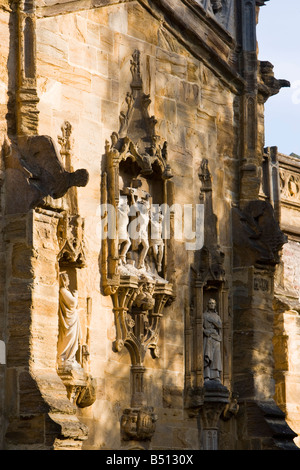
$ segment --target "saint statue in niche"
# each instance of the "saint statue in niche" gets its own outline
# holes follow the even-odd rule
[[[220,381],[222,369],[221,347],[222,335],[222,321],[216,309],[216,302],[212,297],[208,302],[206,310],[203,315],[204,350],[204,380],[215,380]]]
[[[67,273],[62,273],[60,276],[59,305],[59,326],[58,349],[58,364],[60,368],[68,368],[75,369],[82,368],[76,359],[76,354],[79,348],[80,336],[80,325],[77,307],[78,307],[78,295],[77,291],[71,292],[69,288],[69,278]]]

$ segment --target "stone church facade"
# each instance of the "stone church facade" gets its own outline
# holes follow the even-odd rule
[[[290,83],[274,78],[272,63],[257,61],[256,28],[260,10],[269,0],[17,0],[1,0],[0,125],[1,162],[0,299],[0,448],[7,450],[117,450],[122,449],[191,450],[297,450],[300,416],[299,242],[300,158],[280,154],[276,147],[264,148],[264,102]]]

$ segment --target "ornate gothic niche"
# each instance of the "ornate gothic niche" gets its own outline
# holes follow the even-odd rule
[[[120,130],[112,134],[110,143],[106,141],[106,169],[102,179],[103,229],[107,236],[102,238],[102,287],[104,295],[111,295],[115,317],[116,333],[115,350],[119,351],[125,346],[130,354],[132,365],[132,398],[130,411],[126,410],[122,422],[122,441],[133,440],[132,434],[127,432],[128,416],[140,416],[142,409],[143,422],[148,424],[148,435],[143,425],[143,433],[135,432],[135,440],[144,441],[150,440],[155,429],[153,411],[146,407],[143,387],[144,357],[149,348],[154,358],[159,355],[158,345],[160,322],[165,306],[170,304],[174,297],[173,287],[167,279],[167,261],[168,253],[164,231],[172,217],[166,209],[166,204],[170,202],[171,182],[172,174],[168,161],[167,144],[156,133],[156,119],[149,114],[150,97],[143,92],[143,85],[140,68],[140,53],[136,50],[132,56],[131,65],[132,80],[131,90],[126,97],[126,109],[120,112]],[[146,414],[150,420],[144,419]]]
[[[92,306],[90,297],[82,298],[78,292],[78,271],[86,267],[86,263],[84,247],[84,220],[78,214],[77,187],[71,187],[62,199],[59,211],[59,220],[57,226],[57,239],[59,250],[57,257],[59,269],[59,314],[58,361],[57,371],[66,388],[69,399],[80,408],[92,405],[96,398],[94,378],[89,374],[89,367],[90,363],[89,356],[90,339],[89,330]],[[58,136],[58,141],[61,147],[60,154],[60,159],[64,168],[71,175],[73,170],[71,164],[72,156],[72,126],[66,120],[61,127],[62,136]],[[53,205],[53,199],[49,196],[44,204]]]
[[[199,175],[202,185],[200,195],[200,202],[204,204],[204,245],[195,256],[195,263],[192,268],[191,285],[191,294],[192,304],[187,321],[186,340],[186,406],[191,416],[200,414],[203,449],[215,449],[217,445],[218,422],[225,409],[229,409],[231,398],[231,320],[229,307],[228,288],[224,266],[224,256],[218,244],[217,219],[213,211],[212,191],[213,191],[212,179],[207,160],[203,159],[200,169]]]

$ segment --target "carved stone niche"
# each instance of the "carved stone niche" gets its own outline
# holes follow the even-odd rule
[[[77,277],[77,270],[84,267],[82,260],[84,257],[81,250],[71,248],[74,247],[82,246],[82,240],[72,237],[71,240],[65,239],[58,257],[60,270],[59,313],[58,360],[57,372],[66,387],[69,400],[80,408],[91,406],[96,401],[96,385],[95,381],[89,372],[89,367],[90,363],[89,358],[90,337],[89,330],[92,306],[90,297],[86,299],[86,306],[82,305],[82,299],[78,299],[77,286],[78,282]],[[62,278],[67,280],[67,282],[61,282]],[[82,314],[82,309],[86,314]]]
[[[72,187],[65,196],[59,212],[59,221],[57,227],[57,238],[59,250],[57,257],[59,269],[59,329],[57,358],[58,362],[57,372],[65,386],[69,400],[80,408],[91,406],[96,401],[96,388],[95,381],[89,373],[89,346],[90,338],[89,329],[92,310],[92,300],[89,296],[83,300],[78,292],[78,271],[86,267],[86,263],[84,247],[84,220],[78,214],[77,189]],[[61,147],[60,158],[63,165],[67,172],[72,172],[71,159],[72,142],[71,138],[72,126],[67,120],[61,127],[62,135],[57,138]],[[47,203],[54,204],[50,198]]]
[[[200,202],[204,204],[204,246],[195,255],[195,262],[192,268],[191,285],[191,308],[186,323],[186,407],[191,417],[199,415],[201,428],[201,438],[203,448],[209,450],[217,450],[218,442],[218,423],[220,418],[227,419],[234,415],[233,410],[236,399],[231,390],[231,368],[232,354],[231,333],[232,329],[228,295],[228,288],[224,266],[224,256],[218,244],[217,218],[213,211],[212,190],[213,192],[212,178],[207,160],[203,159],[199,173],[199,177],[201,181]]]
[[[131,411],[127,410],[121,422],[122,436],[129,435],[125,428],[131,415],[138,416],[145,411],[145,402],[143,382],[144,367],[143,363],[146,352],[150,348],[153,358],[158,357],[159,353],[158,345],[160,324],[165,306],[170,304],[174,298],[173,285],[167,280],[167,259],[169,255],[166,239],[172,231],[172,216],[167,209],[170,198],[172,173],[168,162],[167,143],[162,141],[155,131],[156,119],[149,114],[150,97],[143,92],[143,85],[140,68],[140,53],[136,50],[132,57],[130,69],[132,74],[131,92],[127,93],[125,110],[120,111],[120,130],[112,134],[110,143],[106,141],[106,167],[102,177],[102,288],[104,295],[111,295],[115,317],[116,337],[114,347],[117,352],[125,346],[129,351],[131,359],[132,388]],[[136,439],[143,440],[144,432],[136,431]],[[154,433],[154,425],[146,433],[148,437]]]
[[[59,303],[59,328],[57,358],[58,363],[57,372],[66,387],[69,400],[75,405],[81,408],[90,406],[96,401],[96,383],[89,371],[90,362],[89,358],[90,338],[89,330],[92,306],[90,297],[86,299],[86,306],[82,305],[82,299],[78,299],[77,286],[77,270],[83,267],[82,263],[77,264],[76,260],[62,256],[60,260],[60,280]],[[68,282],[60,282],[65,278]],[[82,314],[82,309],[85,314]]]

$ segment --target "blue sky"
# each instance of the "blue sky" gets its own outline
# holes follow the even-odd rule
[[[288,155],[293,152],[300,155],[300,0],[270,0],[266,5],[260,8],[260,14],[257,35],[259,50],[259,59],[270,61],[274,66],[274,71],[276,79],[285,79],[291,82],[291,88],[282,88],[279,94],[269,98],[265,106],[265,146],[277,146],[280,152]]]

